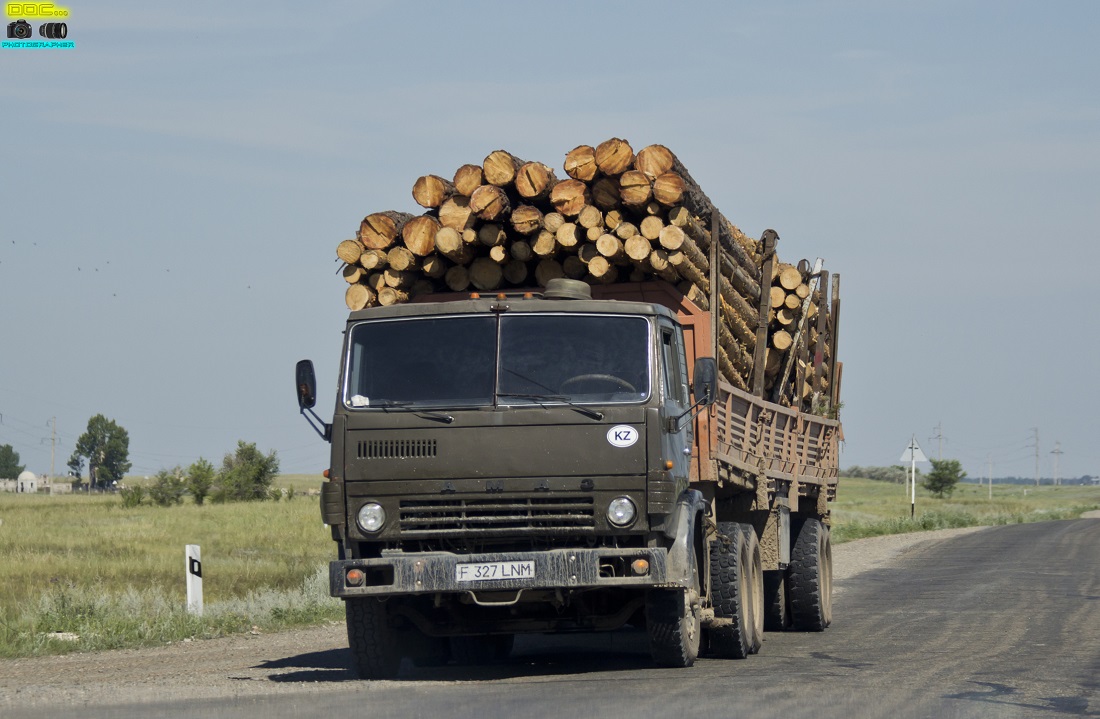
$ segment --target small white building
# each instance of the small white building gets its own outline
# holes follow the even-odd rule
[[[32,471],[23,471],[16,480],[17,484],[17,493],[37,493],[38,487],[38,478]]]

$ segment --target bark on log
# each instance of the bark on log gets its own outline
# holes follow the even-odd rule
[[[392,211],[387,211],[371,214],[365,217],[360,226],[359,239],[367,249],[388,249],[400,234],[405,224],[415,216],[407,213]]]
[[[489,154],[485,159],[482,166],[484,182],[502,188],[513,184],[519,169],[526,161],[520,159],[505,150],[498,150]]]
[[[506,192],[496,184],[483,185],[476,189],[470,197],[469,206],[471,212],[481,220],[491,222],[506,219],[511,210],[511,204]]]
[[[455,185],[450,181],[435,175],[424,175],[417,179],[412,189],[413,199],[421,206],[430,209],[438,208],[445,201],[456,193]]]
[[[336,252],[338,258],[348,265],[353,265],[359,262],[361,256],[365,248],[359,240],[344,240],[338,244]]]
[[[588,185],[578,180],[572,179],[557,183],[553,188],[550,195],[551,201],[557,212],[566,217],[575,217],[585,205],[590,204],[591,199]]]
[[[653,196],[651,183],[644,173],[636,170],[629,170],[622,173],[619,179],[619,193],[623,204],[633,208],[641,208],[650,201]]]
[[[542,227],[543,217],[543,213],[536,207],[532,205],[520,205],[513,210],[511,214],[510,221],[513,228],[518,234],[526,236],[532,234],[537,231]]]
[[[413,253],[419,256],[426,256],[434,251],[436,233],[441,229],[441,225],[437,219],[428,215],[424,215],[410,219],[404,226],[402,230],[402,236],[405,246]]]
[[[611,176],[616,176],[630,169],[634,161],[634,151],[626,140],[619,138],[611,138],[597,145],[595,152],[596,165],[603,174]]]
[[[567,153],[564,164],[564,169],[570,178],[586,182],[593,180],[598,172],[595,156],[595,149],[587,145],[580,145]]]
[[[583,263],[588,264],[591,260],[599,255],[599,253],[595,243],[585,243],[578,247],[577,255]]]
[[[452,228],[459,232],[471,227],[476,220],[469,206],[469,197],[461,195],[455,195],[443,202],[439,210],[439,220],[442,226]]]
[[[747,273],[741,265],[728,255],[721,253],[722,261],[720,268],[720,273],[728,278],[737,291],[752,302],[758,302],[760,295],[760,284],[753,278],[759,276],[761,270],[757,269],[752,273]],[[702,227],[686,207],[676,207],[669,211],[669,223],[674,226],[681,227],[690,238],[695,241],[702,252],[708,253],[710,245],[710,233]]]
[[[345,301],[349,310],[354,311],[360,310],[372,305],[376,302],[376,294],[364,284],[355,284],[349,286],[345,293]]]
[[[528,200],[535,201],[545,199],[558,180],[553,170],[548,166],[538,162],[527,162],[521,166],[517,172],[514,182],[516,189],[520,196]]]
[[[671,265],[668,258],[668,253],[661,249],[655,249],[650,253],[649,261],[654,273],[661,278],[674,284],[678,284],[681,279],[676,271]]]
[[[384,271],[377,271],[379,272],[374,272],[368,275],[366,282],[367,287],[371,289],[376,293],[382,288],[386,286],[385,282]]]
[[[453,179],[453,183],[458,193],[467,197],[471,195],[476,188],[483,184],[483,171],[481,165],[465,164],[458,168]]]

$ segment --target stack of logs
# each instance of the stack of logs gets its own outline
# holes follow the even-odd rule
[[[523,160],[502,149],[489,154],[480,165],[462,165],[450,179],[435,175],[421,176],[412,187],[413,198],[425,211],[418,215],[395,211],[370,213],[362,220],[355,239],[341,241],[336,250],[347,285],[346,303],[351,310],[401,303],[426,293],[543,287],[553,278],[568,277],[596,284],[660,279],[671,283],[704,309],[709,309],[711,221],[718,219],[720,324],[719,363],[724,378],[740,388],[752,392],[754,359],[762,308],[767,314],[766,397],[813,412],[829,404],[832,329],[830,308],[823,306],[826,289],[804,261],[797,266],[778,262],[765,244],[749,238],[721,215],[673,153],[661,145],[650,145],[635,153],[627,141],[614,137],[594,147],[583,144],[566,154],[563,180],[546,164]],[[825,359],[815,363],[811,354],[820,351]],[[761,285],[771,294],[761,298]]]

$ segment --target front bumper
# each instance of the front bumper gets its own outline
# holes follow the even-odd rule
[[[386,556],[380,558],[343,560],[330,563],[330,594],[339,598],[440,593],[621,587],[681,586],[681,582],[669,576],[667,550],[660,548],[640,549],[562,549],[531,552],[492,553],[472,555],[459,555],[441,552]],[[533,569],[529,575],[506,579],[459,580],[457,565],[484,563],[517,563],[530,562]],[[629,571],[621,571],[637,559],[646,559],[650,570],[643,576],[631,576]],[[361,569],[367,577],[364,586],[347,586],[346,573],[353,568]]]

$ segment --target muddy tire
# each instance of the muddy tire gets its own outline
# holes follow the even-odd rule
[[[791,620],[794,628],[803,631],[823,631],[831,622],[832,564],[830,532],[821,521],[811,518],[803,521],[797,528],[797,533],[791,553],[791,562],[787,576]]]
[[[450,638],[450,655],[459,665],[472,666],[483,665],[507,659],[511,652],[514,644],[514,634],[502,634],[500,635],[463,636],[454,636]]]
[[[691,667],[699,655],[702,629],[698,610],[700,586],[698,567],[693,551],[692,561],[693,571],[693,586],[688,589],[652,589],[647,592],[645,609],[647,632],[649,636],[652,660],[658,665],[672,667]]]
[[[387,622],[386,606],[383,602],[370,598],[354,598],[345,600],[346,621],[348,637],[355,673],[362,679],[387,679],[397,677],[402,657],[396,652],[392,634]]]
[[[712,601],[716,618],[724,621],[709,630],[711,652],[721,658],[745,658],[759,650],[763,636],[763,595],[760,550],[756,534],[744,525],[731,522],[718,522],[719,539],[711,546],[710,567],[711,571]]]
[[[787,599],[787,582],[785,576],[785,570],[770,570],[764,572],[763,586],[764,596],[764,631],[783,631],[789,628],[791,623]]]

